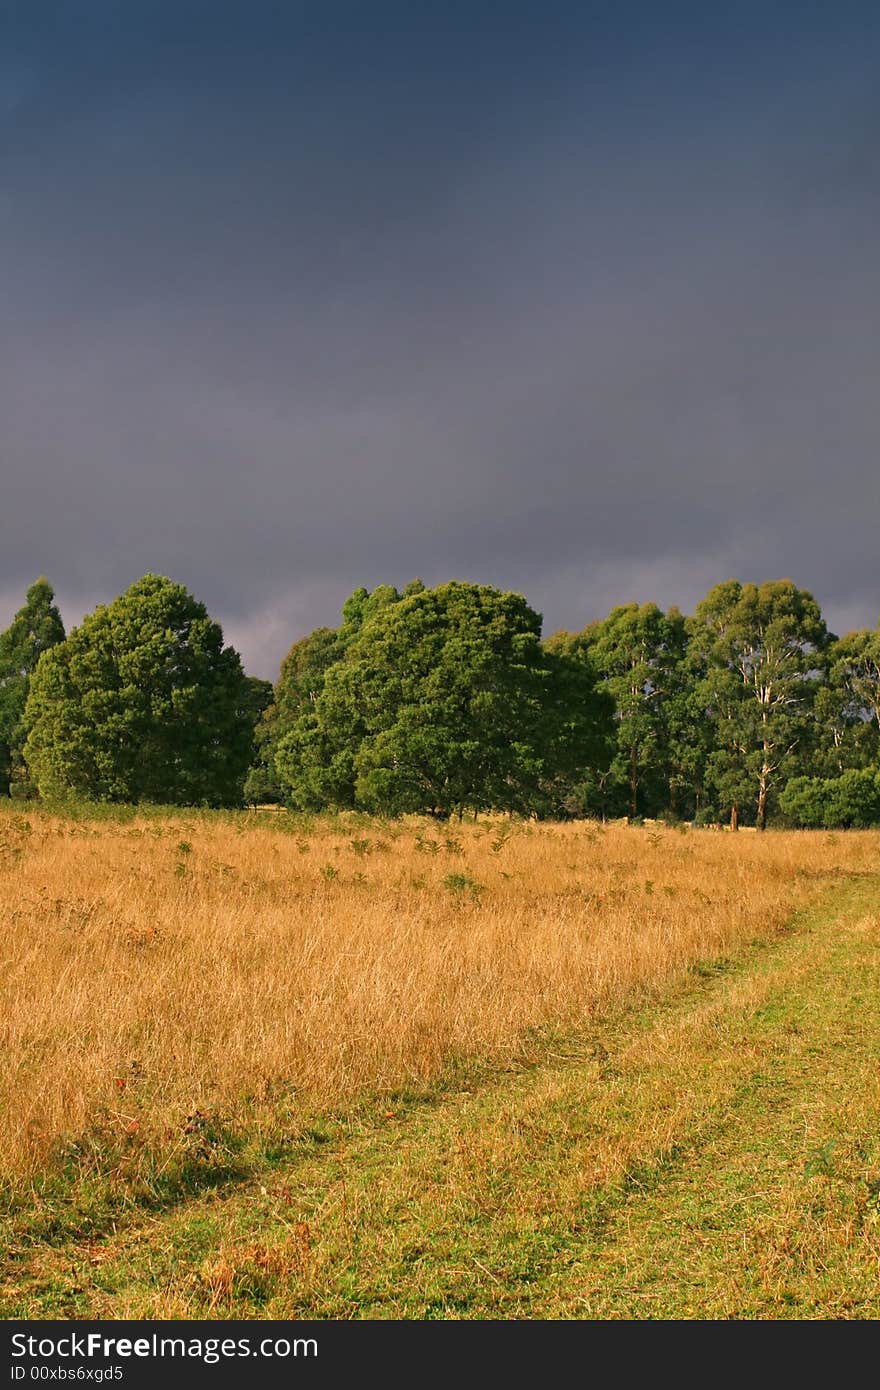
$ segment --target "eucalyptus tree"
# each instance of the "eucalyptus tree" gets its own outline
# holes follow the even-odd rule
[[[731,580],[715,586],[697,608],[688,628],[692,661],[699,673],[698,702],[713,726],[713,749],[709,758],[709,774],[721,803],[730,808],[731,826],[736,827],[745,804],[753,801],[757,828],[764,829],[772,796],[779,785],[802,770],[798,757],[809,747],[814,719],[813,701],[822,681],[830,638],[816,601],[811,594],[786,579],[754,585]]]
[[[857,630],[832,642],[828,651],[828,682],[817,700],[817,711],[823,735],[819,748],[829,772],[836,775],[850,768],[860,768],[876,763],[880,746],[880,630]]]
[[[675,796],[675,782],[669,790],[674,774],[674,741],[677,707],[683,696],[682,672],[686,645],[685,619],[675,607],[664,613],[655,603],[631,604],[615,607],[604,620],[586,629],[580,637],[600,678],[600,686],[615,702],[616,748],[611,775],[626,792],[626,808],[630,816],[658,809]]]

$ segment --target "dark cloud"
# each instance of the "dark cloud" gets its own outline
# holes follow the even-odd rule
[[[630,598],[691,606],[718,578],[791,576],[816,592],[836,628],[877,621],[880,589],[872,551],[880,485],[876,388],[880,286],[876,274],[879,22],[868,7],[783,6],[706,18],[706,7],[613,7],[573,5],[462,6],[376,5],[30,5],[11,20],[0,66],[0,299],[4,315],[0,383],[0,599],[10,611],[37,572],[52,577],[70,622],[150,568],[179,577],[210,605],[255,670],[271,675],[293,637],[334,617],[354,585],[461,576],[523,589],[553,626],[577,626]]]

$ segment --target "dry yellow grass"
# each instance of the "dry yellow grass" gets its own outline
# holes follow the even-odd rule
[[[531,1029],[568,1030],[631,990],[653,990],[689,965],[776,931],[832,872],[862,872],[877,866],[880,834],[769,833],[765,836],[588,825],[374,823],[358,819],[296,824],[267,816],[193,815],[92,821],[0,813],[0,1046],[2,1050],[0,1169],[12,1185],[52,1171],[61,1161],[148,1167],[154,1175],[217,1114],[229,1125],[285,1115],[285,1124],[356,1097],[434,1081],[457,1059],[510,1061],[520,1053]]]

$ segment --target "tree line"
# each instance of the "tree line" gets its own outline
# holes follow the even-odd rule
[[[441,817],[499,810],[540,817],[647,817],[738,824],[854,827],[880,824],[880,630],[861,630],[839,638],[828,631],[814,596],[786,579],[756,585],[730,580],[713,587],[691,616],[650,603],[624,605],[578,632],[561,631],[542,639],[541,618],[520,594],[458,581],[356,590],[345,603],[337,628],[319,628],[290,647],[275,685],[248,675],[201,602],[169,578],[149,574],[66,634],[49,582],[41,577],[0,639],[0,788],[13,796],[216,806],[274,802],[305,811],[360,809],[386,816],[417,812]]]

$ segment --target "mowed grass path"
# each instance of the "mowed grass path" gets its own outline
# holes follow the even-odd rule
[[[623,1009],[538,1056],[528,1069],[481,1077],[471,1088],[325,1125],[247,1182],[214,1190],[149,1216],[137,1208],[55,1245],[13,1227],[0,1280],[5,1317],[504,1318],[876,1318],[880,1310],[880,879],[868,876],[835,882],[824,899],[768,944],[749,946],[721,965],[698,968],[650,1007]]]

